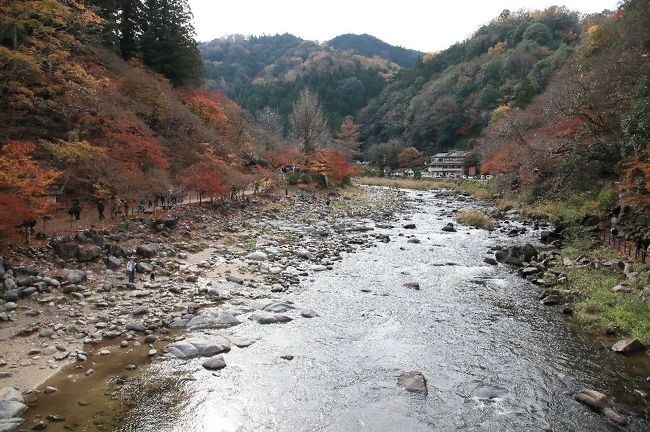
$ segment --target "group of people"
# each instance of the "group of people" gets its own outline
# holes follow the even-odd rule
[[[128,217],[130,207],[128,199],[124,198],[112,197],[110,200],[110,216],[112,220],[120,217],[125,221]],[[178,199],[175,195],[165,196],[156,195],[153,200],[148,201],[149,208],[160,206],[164,207],[169,206],[177,205]],[[80,221],[82,207],[79,200],[74,200],[67,213],[76,221]],[[95,203],[99,221],[104,221],[106,218],[105,213],[106,209],[106,205],[103,200],[99,199]],[[136,212],[139,213],[144,213],[146,209],[146,204],[144,199],[140,199]]]

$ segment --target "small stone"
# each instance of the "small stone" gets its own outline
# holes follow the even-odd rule
[[[107,349],[102,349],[99,353],[100,355],[105,356],[110,354],[110,351]]]
[[[56,388],[51,386],[47,386],[43,391],[45,394],[49,394],[57,392],[59,390]]]
[[[157,350],[155,349],[150,349],[148,352],[148,356],[155,356],[157,354]]]
[[[65,418],[61,416],[55,415],[49,415],[45,418],[49,421],[52,422],[61,422],[65,421]]]
[[[208,359],[203,363],[203,367],[206,369],[211,370],[218,370],[222,369],[226,367],[226,364],[224,359],[222,355],[217,355]]]
[[[47,423],[43,421],[39,421],[39,422],[35,424],[32,428],[32,430],[42,430],[46,429],[48,425]]]
[[[92,403],[90,402],[85,400],[82,400],[78,401],[78,403],[80,406],[88,406]]]
[[[157,338],[155,335],[147,335],[144,339],[144,343],[150,344],[156,342]]]
[[[306,309],[301,311],[301,316],[305,318],[313,318],[321,316],[318,313],[311,309]]]
[[[425,395],[428,393],[426,379],[422,373],[418,371],[412,371],[408,372],[402,372],[398,379],[398,384],[405,389],[410,392],[421,393]]]
[[[294,359],[294,356],[292,355],[281,355],[280,357],[285,360],[286,360],[290,361]]]
[[[405,287],[416,290],[420,290],[420,286],[418,282],[408,282],[404,284]]]
[[[127,348],[129,345],[129,341],[128,341],[125,340],[120,342],[120,347],[123,348]]]
[[[86,370],[85,375],[88,376],[89,376],[95,373],[95,370],[93,368],[89,368],[91,369]]]
[[[127,370],[135,370],[137,367],[137,365],[133,364],[130,364],[126,365],[124,369]]]

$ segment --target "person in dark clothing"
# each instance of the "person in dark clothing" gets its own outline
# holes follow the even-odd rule
[[[104,212],[105,208],[105,206],[102,201],[98,201],[97,204],[97,209],[99,217],[100,222],[101,221],[105,220]]]
[[[73,205],[71,207],[68,212],[70,216],[74,216],[76,221],[80,221],[80,216],[82,209],[80,204],[78,201],[74,201]]]

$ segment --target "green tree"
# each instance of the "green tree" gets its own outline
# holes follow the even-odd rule
[[[143,32],[141,43],[141,47],[144,63],[168,78],[177,86],[190,84],[195,85],[202,83],[203,74],[202,63],[195,38],[195,33],[192,23],[192,13],[186,0],[145,0]]]
[[[545,25],[541,23],[537,22],[528,26],[524,32],[523,37],[526,40],[530,40],[535,42],[540,45],[548,45],[552,38],[552,34],[549,28]]]

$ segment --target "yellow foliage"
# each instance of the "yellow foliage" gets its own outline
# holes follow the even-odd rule
[[[490,122],[494,122],[503,117],[506,113],[510,111],[511,107],[509,104],[503,104],[505,105],[501,105],[493,110],[490,117]]]
[[[55,143],[46,143],[45,146],[55,160],[68,164],[79,164],[91,160],[98,160],[106,158],[106,149],[102,148],[96,147],[86,141],[78,141],[70,142],[58,139]]]

